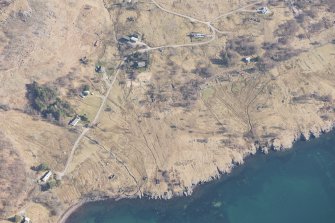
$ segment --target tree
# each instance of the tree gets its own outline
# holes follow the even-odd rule
[[[220,55],[221,60],[221,64],[226,67],[228,67],[234,65],[236,62],[237,56],[235,52],[232,52],[228,50],[224,51],[222,51]]]
[[[210,67],[197,67],[193,72],[204,78],[210,78],[214,73],[213,69]]]
[[[83,86],[83,91],[89,91],[90,90],[90,86],[86,84]]]
[[[40,163],[42,164],[38,165],[36,169],[38,170],[36,171],[42,171],[49,170],[50,169],[48,165],[49,164],[44,163]]]
[[[54,120],[60,121],[63,116],[70,116],[75,112],[71,106],[68,102],[61,100],[55,88],[45,85],[40,85],[35,81],[31,84],[27,84],[27,98],[29,99],[31,107],[46,118],[51,118],[47,116],[50,114],[56,119]]]
[[[227,49],[232,50],[230,51],[235,51],[242,56],[250,56],[256,54],[257,50],[257,48],[255,44],[254,45],[254,40],[252,37],[244,36],[240,36],[236,38],[229,40],[227,44]]]
[[[276,35],[281,37],[288,36],[294,36],[299,29],[299,27],[298,23],[294,20],[289,20],[283,24],[279,25],[278,29],[275,32]]]
[[[19,223],[22,222],[23,218],[23,217],[19,215],[15,215],[13,219],[13,220],[15,223]]]
[[[82,121],[86,122],[87,120],[88,122],[88,119],[86,115],[81,115],[80,117]]]

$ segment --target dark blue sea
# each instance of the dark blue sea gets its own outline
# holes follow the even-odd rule
[[[267,155],[259,154],[247,159],[245,165],[238,167],[230,174],[217,181],[198,186],[193,195],[189,197],[176,198],[168,201],[158,200],[139,199],[115,201],[105,201],[90,203],[83,206],[70,216],[66,223],[335,223],[335,132],[323,135],[319,138],[308,141],[297,142],[292,150],[281,152],[273,152]]]

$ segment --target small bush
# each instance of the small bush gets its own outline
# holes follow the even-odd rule
[[[36,167],[35,170],[38,171],[43,171],[50,170],[49,166],[47,165],[49,164],[43,163],[42,163]]]
[[[299,29],[299,27],[298,23],[294,20],[289,20],[283,24],[279,25],[278,29],[275,31],[275,35],[281,37],[285,36],[289,37],[290,36],[294,36]]]
[[[209,67],[198,67],[194,70],[192,71],[196,74],[197,74],[203,78],[210,78],[214,73],[213,69]]]
[[[220,59],[221,65],[222,65],[226,67],[229,67],[235,65],[238,57],[235,52],[229,51],[222,51],[220,55],[221,61]]]
[[[10,109],[10,107],[8,105],[4,104],[0,104],[0,110],[7,111],[11,110]]]
[[[269,58],[265,57],[263,59],[262,57],[256,65],[257,69],[262,72],[265,72],[270,70],[275,67],[275,65],[274,61]]]
[[[253,38],[245,36],[239,36],[239,37],[235,39],[229,40],[227,44],[227,48],[228,50],[235,51],[242,56],[250,56],[257,53],[257,48],[254,42]]]
[[[20,215],[16,215],[10,220],[13,222],[17,223],[21,223],[23,221],[23,217]]]

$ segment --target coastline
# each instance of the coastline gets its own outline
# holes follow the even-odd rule
[[[71,206],[61,215],[59,221],[58,219],[58,223],[65,223],[71,214],[73,213],[80,207],[86,203],[90,202],[88,201],[82,200],[84,201],[80,201]]]
[[[67,209],[60,217],[58,223],[65,223],[72,214],[77,210],[84,205],[88,203],[106,200],[113,200],[117,201],[121,199],[126,199],[124,198],[130,199],[146,197],[149,199],[160,199],[167,200],[175,197],[188,196],[192,195],[194,189],[202,184],[210,182],[218,179],[223,176],[230,174],[234,169],[234,167],[239,166],[244,164],[245,159],[256,154],[249,154],[243,157],[243,162],[236,165],[232,165],[229,171],[224,172],[220,172],[214,176],[209,176],[207,181],[200,181],[196,184],[190,187],[185,187],[185,191],[182,193],[176,193],[171,196],[166,196],[150,195],[152,196],[144,195],[145,196],[138,195],[131,197],[123,197],[117,196],[119,197],[97,198],[85,198],[74,204]],[[269,145],[269,147],[257,147],[257,150],[265,154],[269,154],[270,150],[275,152],[279,151],[283,151],[288,149],[292,149],[294,144],[299,141],[308,141],[312,138],[318,138],[322,135],[329,133],[335,130],[335,122],[334,122],[320,128],[314,128],[307,132],[300,132],[300,134],[296,134],[289,144],[286,144],[289,142],[281,142],[277,139],[274,139],[272,145]],[[288,148],[287,145],[291,145]]]

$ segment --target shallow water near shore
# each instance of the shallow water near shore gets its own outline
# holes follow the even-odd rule
[[[86,204],[74,212],[66,222],[71,223],[205,223],[280,223],[284,222],[305,223],[335,223],[335,133],[334,131],[307,142],[297,142],[292,150],[281,152],[273,152],[267,155],[258,154],[248,159],[244,165],[235,169],[232,174],[214,182],[198,186],[193,195],[189,197],[176,198],[167,201],[159,200],[138,199],[128,200],[95,202]]]

